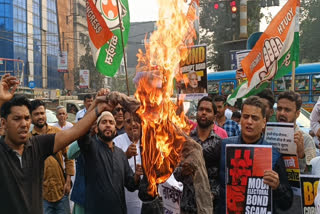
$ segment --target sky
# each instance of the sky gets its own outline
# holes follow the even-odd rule
[[[287,1],[288,0],[280,0],[280,6],[278,7],[270,7],[262,8],[261,12],[264,14],[268,14],[271,13],[273,18],[276,15],[282,7]],[[266,23],[266,19],[264,18],[263,17],[260,21],[260,31],[262,32],[267,28],[268,24]]]
[[[157,0],[128,0],[129,2],[130,16],[131,22],[139,22],[154,21],[158,19],[158,5]],[[280,7],[276,7],[262,8],[262,13],[266,14],[271,13],[273,18],[275,16],[280,9],[287,1],[288,0],[280,0]],[[265,18],[261,19],[260,27],[260,31],[264,31],[266,29],[267,25]]]
[[[130,17],[131,22],[139,22],[154,21],[158,19],[158,7],[157,0],[128,0],[129,3]]]

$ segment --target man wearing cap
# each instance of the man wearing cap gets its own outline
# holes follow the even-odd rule
[[[0,139],[0,174],[6,176],[0,176],[0,200],[1,214],[43,214],[42,190],[44,167],[45,159],[51,155],[55,154],[64,148],[84,134],[88,132],[92,124],[100,113],[104,111],[113,109],[113,105],[107,103],[102,99],[94,101],[84,118],[73,127],[67,130],[60,131],[55,134],[44,134],[33,136],[29,139],[28,132],[30,127],[31,119],[30,113],[31,107],[30,101],[25,96],[13,96],[15,91],[19,84],[18,80],[6,73],[1,79],[0,90],[1,124],[5,132],[5,136]],[[97,96],[108,95],[108,90],[104,89],[99,91]]]
[[[140,179],[140,175],[142,175],[142,169],[140,164],[137,164],[136,169],[134,174],[128,162],[127,156],[125,154],[121,149],[114,145],[113,139],[116,135],[116,123],[113,116],[110,112],[106,111],[101,114],[97,120],[96,135],[91,137],[89,134],[78,140],[78,143],[85,160],[86,196],[85,208],[86,214],[92,214],[101,213],[103,210],[109,213],[127,214],[124,186],[130,191],[138,190]]]

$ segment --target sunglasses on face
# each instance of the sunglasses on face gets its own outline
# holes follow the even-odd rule
[[[138,118],[132,118],[134,119],[130,118],[128,119],[127,119],[124,121],[128,124],[131,124],[133,122],[141,123],[141,120]]]
[[[116,112],[120,112],[120,111],[124,112],[124,109],[120,107],[117,107],[117,109],[116,107],[114,111]]]

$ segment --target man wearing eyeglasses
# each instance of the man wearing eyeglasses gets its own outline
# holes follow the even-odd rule
[[[119,104],[118,103],[114,109],[113,109],[112,113],[116,121],[116,127],[117,135],[120,135],[125,133],[124,122],[124,111],[123,107]]]
[[[125,132],[122,134],[117,136],[113,141],[117,147],[121,148],[125,153],[128,159],[129,165],[135,173],[135,164],[141,164],[140,144],[141,130],[141,122],[139,117],[135,113],[131,113],[126,111],[121,107],[121,111],[118,111],[116,115],[123,114],[124,118],[123,123],[123,128]],[[127,190],[125,190],[125,194],[127,210],[128,214],[140,214],[141,212],[142,203],[138,196],[138,191],[130,192]],[[115,109],[120,108],[119,103]],[[122,110],[124,110],[124,114],[123,112]]]

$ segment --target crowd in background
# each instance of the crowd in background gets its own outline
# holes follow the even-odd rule
[[[30,101],[22,96],[13,96],[18,83],[14,77],[6,75],[1,79],[0,94],[1,120],[0,136],[0,173],[7,176],[0,176],[0,201],[1,213],[68,214],[127,213],[131,214],[150,213],[164,213],[165,209],[160,196],[150,196],[147,190],[148,181],[141,163],[141,120],[138,114],[131,112],[119,103],[110,105],[101,98],[110,92],[104,89],[98,91],[96,97],[88,95],[83,98],[85,108],[76,113],[76,120],[72,123],[68,122],[66,109],[62,105],[56,108],[57,123],[51,126],[46,123],[46,104],[40,100]],[[319,101],[315,106],[311,116],[311,136],[300,129],[296,122],[299,116],[302,103],[301,96],[293,91],[287,91],[280,93],[276,102],[273,92],[268,89],[233,106],[226,103],[226,98],[218,95],[213,97],[205,96],[198,101],[196,112],[196,121],[189,121],[191,129],[189,136],[201,145],[211,191],[214,213],[226,213],[225,154],[226,144],[248,144],[267,145],[264,135],[267,122],[273,118],[278,122],[294,123],[294,142],[297,146],[297,154],[301,173],[312,173],[320,175],[316,151],[318,139],[320,135],[320,121]],[[264,182],[273,190],[273,213],[301,213],[301,198],[294,195],[290,186],[281,154],[276,152],[271,153],[273,157],[272,170],[264,171]],[[185,164],[179,164],[173,174],[174,178],[184,185],[180,202],[180,213],[192,214],[198,213],[192,177],[195,169]],[[274,103],[278,103],[274,113]]]

